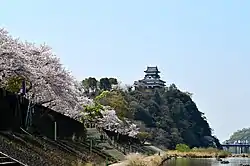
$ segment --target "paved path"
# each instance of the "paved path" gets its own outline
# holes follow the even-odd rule
[[[157,147],[151,145],[150,147],[149,145],[149,147],[157,152],[160,152],[160,154],[164,154],[165,152],[161,149],[160,149]]]

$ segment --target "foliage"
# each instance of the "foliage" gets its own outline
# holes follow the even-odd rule
[[[237,131],[233,133],[230,137],[226,142],[230,143],[234,143],[236,141],[243,141],[247,140],[249,144],[250,142],[250,128],[244,128],[242,129]]]
[[[115,131],[113,132],[119,133],[125,135],[127,135],[131,137],[136,137],[136,136],[139,132],[139,128],[133,123],[130,121],[126,119],[123,120],[119,119],[117,115],[116,116],[116,111],[112,109],[109,109],[109,107],[107,107],[101,112],[102,114],[102,118],[99,118],[97,121],[97,125],[100,127],[110,131]]]
[[[88,94],[90,90],[92,91],[96,91],[97,89],[97,85],[98,81],[94,78],[92,77],[88,77],[90,78],[87,78],[82,81],[82,86],[83,84],[84,89]]]
[[[211,130],[205,118],[203,113],[199,111],[196,105],[192,100],[189,94],[182,92],[173,84],[163,89],[153,90],[152,92],[148,92],[143,90],[136,90],[129,93],[128,102],[134,104],[130,107],[133,107],[134,113],[134,119],[142,121],[145,123],[148,130],[152,135],[152,139],[149,139],[157,145],[163,145],[168,148],[174,149],[176,145],[181,143],[189,145],[191,147],[204,147],[213,146],[216,138],[212,136]]]
[[[217,154],[217,157],[221,158],[225,158],[231,155],[231,153],[227,151],[220,150]]]
[[[132,123],[134,120],[143,122],[146,127],[146,131],[153,136],[148,139],[155,144],[174,149],[177,144],[183,143],[193,147],[198,147],[219,146],[219,141],[215,137],[211,135],[211,130],[205,118],[204,114],[200,112],[191,98],[191,93],[186,93],[182,92],[173,84],[166,88],[157,90],[147,91],[143,89],[134,91],[130,88],[124,91],[118,88],[112,90],[112,85],[117,85],[118,81],[114,78],[101,78],[98,82],[95,78],[90,77],[80,83],[74,79],[70,73],[60,64],[60,60],[53,54],[51,49],[47,45],[36,46],[31,43],[21,41],[10,36],[6,30],[0,28],[0,86],[13,91],[17,92],[20,86],[20,82],[19,78],[26,80],[32,85],[26,96],[36,102],[69,116],[77,119],[82,116],[82,110],[85,109],[85,113],[89,114],[91,118],[97,116],[100,109],[102,117],[98,123],[102,126],[121,133],[126,133],[135,137],[138,133],[138,127]],[[94,100],[88,99],[85,95],[83,89],[87,90],[96,91],[95,95],[102,94]],[[103,111],[96,102],[99,100],[99,104],[111,106],[111,107],[103,107]],[[83,108],[82,105],[94,105],[95,106],[88,106]]]
[[[0,85],[4,88],[6,88],[12,91],[17,91],[20,83],[17,78],[21,77],[29,81],[32,85],[32,87],[25,97],[27,97],[38,103],[42,103],[44,105],[71,117],[78,119],[79,113],[82,109],[82,105],[92,103],[87,98],[83,96],[82,88],[78,82],[73,78],[69,72],[65,70],[63,66],[60,64],[60,60],[53,54],[51,49],[47,45],[35,46],[33,43],[23,42],[10,36],[6,30],[0,28]]]
[[[142,143],[143,143],[152,136],[151,135],[151,134],[147,132],[141,132],[137,134],[137,138],[139,138]]]
[[[104,91],[109,91],[113,89],[114,87],[118,85],[118,83],[117,79],[112,77],[110,78],[105,77],[98,80],[96,78],[92,77],[88,77],[88,78],[83,79],[81,83],[83,87],[85,94],[86,95],[92,98],[97,95],[103,92]]]
[[[99,102],[103,105],[105,106],[109,106],[113,108],[116,112],[119,118],[129,117],[128,103],[124,98],[121,92],[113,90],[114,91],[104,91],[94,99]]]
[[[177,144],[175,149],[180,152],[187,152],[191,150],[189,146],[185,144]]]
[[[103,106],[98,103],[94,103],[93,105],[85,105],[84,108],[84,113],[85,117],[84,115],[85,120],[92,121],[98,118],[101,118],[102,116],[101,111],[104,110]]]
[[[132,137],[134,137],[138,134],[139,130],[139,128],[129,120],[123,118],[122,121],[117,115],[118,110],[117,112],[109,106],[109,105],[113,106],[118,109],[121,108],[122,104],[116,104],[115,99],[116,96],[114,96],[114,103],[112,99],[113,98],[109,98],[112,100],[108,101],[107,102],[106,100],[107,96],[110,96],[111,91],[103,91],[102,93],[95,97],[94,101],[93,99],[93,104],[91,105],[84,106],[82,121],[96,121],[97,126],[98,126],[105,129],[110,131],[114,131],[124,135],[128,135]],[[106,104],[106,106],[101,104],[105,103],[104,101],[106,101]],[[119,107],[115,107],[116,105]]]
[[[107,78],[102,78],[100,79],[99,88],[102,90],[111,90],[111,86],[112,88],[110,81],[109,83],[109,79],[106,77]]]
[[[116,78],[107,78],[101,79],[99,83],[95,78],[91,77],[81,82],[76,81],[68,71],[60,64],[60,60],[53,54],[51,49],[47,45],[36,46],[31,43],[21,41],[10,36],[6,30],[0,28],[0,87],[10,90],[14,92],[19,92],[23,80],[27,81],[27,85],[31,88],[25,96],[35,102],[43,105],[70,117],[80,120],[91,120],[95,118],[100,118],[99,124],[105,127],[106,126],[112,127],[111,129],[128,135],[135,136],[138,132],[138,127],[127,121],[123,122],[116,116],[116,112],[114,110],[107,108],[102,109],[100,104],[88,98],[83,90],[100,91],[107,90],[111,90],[112,85],[118,84]],[[117,129],[113,127],[121,127]]]
[[[217,142],[218,146],[218,140],[211,135],[211,130],[203,114],[198,109],[190,97],[190,93],[186,93],[182,92],[173,84],[164,89],[150,91],[146,91],[142,89],[134,91],[130,89],[124,91],[118,88],[112,90],[112,85],[117,85],[118,81],[114,78],[102,78],[98,81],[94,78],[89,78],[85,80],[81,84],[74,79],[68,71],[60,64],[60,60],[53,54],[51,49],[47,45],[36,46],[33,44],[26,42],[25,43],[8,35],[7,31],[0,29],[0,85],[12,91],[18,91],[20,84],[19,78],[29,81],[32,86],[26,97],[30,98],[37,103],[41,103],[45,106],[49,107],[66,115],[75,118],[79,118],[83,109],[93,117],[96,117],[97,110],[101,110],[103,118],[99,120],[101,125],[116,131],[128,133],[134,136],[138,134],[138,129],[136,125],[132,124],[133,119],[141,121],[145,124],[147,131],[153,136],[148,139],[157,145],[163,145],[170,148],[175,148],[176,144],[185,143],[191,147],[210,146]],[[95,95],[102,94],[95,99],[105,106],[110,106],[111,108],[104,107],[102,111],[99,105],[89,106],[83,108],[82,105],[93,105],[94,101],[86,98],[82,89],[94,91],[99,91]],[[130,121],[124,119],[130,118]]]
[[[110,84],[113,85],[118,85],[118,82],[116,78],[110,78],[108,79]]]
[[[173,83],[170,86],[162,89],[144,90],[144,88],[133,90],[128,86],[128,90],[116,89],[104,91],[94,99],[99,101],[102,105],[109,106],[115,110],[119,118],[128,118],[134,121],[140,121],[145,130],[144,131],[149,133],[152,136],[147,138],[147,140],[158,146],[163,146],[174,150],[177,144],[185,144],[192,148],[193,147],[220,147],[220,144],[217,138],[213,136],[210,128],[203,113],[199,111],[196,105],[191,98],[192,94],[188,92],[181,92]]]
[[[118,83],[117,79],[115,78],[110,78],[104,77],[106,78],[101,78],[99,82],[99,89],[102,90],[106,91],[107,90],[111,90],[112,86],[113,85],[117,85]]]
[[[95,101],[99,102],[101,100],[105,98],[110,92],[108,91],[102,91],[99,95],[95,97]]]
[[[22,82],[24,78],[23,78],[20,76],[14,76],[7,78],[6,85],[5,84],[5,89],[9,91],[14,93],[18,93],[20,90],[22,86]]]

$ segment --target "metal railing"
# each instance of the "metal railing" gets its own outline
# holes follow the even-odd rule
[[[9,164],[13,163],[17,163],[21,166],[29,166],[15,159],[4,153],[0,151],[0,155],[1,155],[13,161],[11,162],[10,162],[6,163],[8,162],[4,163],[0,163],[1,164],[6,164],[10,163]]]

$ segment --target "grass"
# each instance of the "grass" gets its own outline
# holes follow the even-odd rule
[[[127,162],[128,163],[127,166],[155,166],[160,165],[163,159],[162,157],[158,155],[146,156],[139,154],[138,154],[132,153],[134,154],[130,154],[126,156]]]
[[[229,157],[230,153],[220,150],[213,148],[193,148],[188,151],[184,152],[185,151],[172,150],[168,150],[165,154],[160,156],[156,154],[155,155],[147,156],[140,154],[130,154],[125,157],[126,161],[126,166],[157,166],[161,164],[164,159],[174,157],[178,157],[197,158],[213,158],[218,157],[222,158]]]
[[[166,153],[166,155],[170,156],[179,157],[197,158],[216,158],[214,157],[225,158],[231,156],[231,153],[221,150],[214,148],[194,148],[186,151],[172,150],[168,150]]]

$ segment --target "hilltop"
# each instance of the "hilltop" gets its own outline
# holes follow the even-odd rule
[[[121,119],[127,119],[136,124],[140,128],[140,132],[137,136],[143,141],[149,141],[158,147],[174,149],[177,144],[182,143],[189,145],[191,147],[220,147],[219,140],[211,134],[211,129],[203,113],[199,111],[196,105],[192,99],[190,93],[180,91],[173,83],[167,87],[149,90],[140,88],[134,89],[130,86],[123,88],[119,87],[118,82],[116,78],[101,78],[99,81],[92,77],[83,80],[83,83],[87,89],[86,94],[95,101],[105,106],[110,106],[116,110],[117,116]]]

